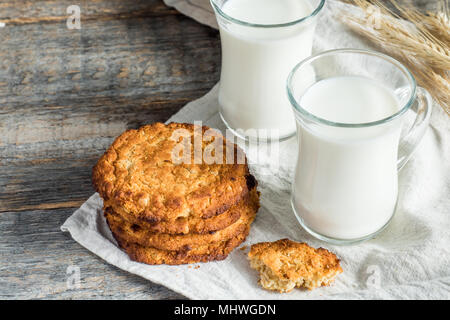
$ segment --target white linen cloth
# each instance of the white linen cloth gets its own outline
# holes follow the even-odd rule
[[[192,299],[415,299],[450,299],[450,176],[450,128],[448,116],[435,104],[430,126],[412,158],[400,173],[398,210],[389,227],[373,240],[353,246],[332,246],[317,240],[307,234],[296,221],[290,206],[290,189],[297,146],[294,138],[282,143],[280,147],[279,169],[273,169],[263,157],[257,160],[251,150],[247,150],[252,172],[258,180],[262,206],[245,243],[247,245],[262,241],[270,241],[285,238],[306,242],[315,247],[323,246],[338,255],[344,271],[331,287],[324,287],[311,291],[296,289],[286,294],[268,292],[258,287],[258,273],[250,268],[246,256],[248,250],[234,250],[226,260],[200,264],[198,269],[188,266],[150,266],[132,261],[117,247],[103,218],[101,200],[96,193],[66,220],[61,229],[69,232],[76,241],[111,264],[159,284],[163,285]],[[314,46],[314,52],[343,47],[370,48],[368,43],[351,32],[336,18],[337,9],[356,10],[334,1],[327,1],[326,7],[320,16]],[[188,104],[168,121],[189,122],[200,120],[206,125],[220,129],[223,133],[225,128],[218,115],[217,84],[207,95]],[[216,22],[208,0],[163,0],[169,5],[202,23],[216,27]]]

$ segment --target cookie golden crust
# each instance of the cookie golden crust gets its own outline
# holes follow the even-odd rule
[[[281,292],[289,292],[295,287],[304,287],[311,290],[320,286],[332,283],[337,275],[343,272],[339,260],[336,255],[323,248],[315,249],[309,246],[305,243],[300,243],[286,239],[282,239],[274,242],[263,242],[252,245],[248,255],[251,267],[260,272],[260,283],[262,287],[268,290],[275,290]]]
[[[192,124],[174,123],[169,124],[155,123],[136,130],[128,130],[117,138],[93,168],[93,185],[103,199],[106,207],[120,208],[134,219],[154,223],[163,221],[171,223],[178,219],[194,217],[209,218],[222,213],[241,200],[247,193],[252,182],[243,152],[234,144],[228,142],[220,135],[213,135],[210,128],[196,126]],[[205,164],[205,158],[194,158],[200,148],[194,148],[195,141],[201,141],[201,154],[216,154],[210,150],[222,145],[222,164]],[[180,151],[179,155],[190,154],[191,159],[190,163],[173,163],[172,156],[173,150],[180,150],[181,146],[186,146],[185,152]],[[234,157],[234,163],[229,164],[230,154]],[[202,164],[196,164],[194,160],[203,160]],[[200,135],[210,137],[201,139]],[[238,160],[244,164],[237,164]],[[188,142],[187,147],[183,142]]]
[[[112,232],[128,242],[138,244],[142,246],[155,248],[165,250],[178,251],[201,246],[211,243],[228,240],[244,232],[254,219],[259,206],[259,194],[254,188],[248,197],[229,210],[240,210],[240,217],[238,221],[224,229],[208,234],[194,234],[176,235],[161,233],[154,233],[140,227],[140,226],[131,224],[125,221],[111,210],[105,212],[105,216]]]
[[[223,213],[207,219],[200,218],[198,217],[180,218],[170,222],[164,221],[153,223],[137,219],[136,217],[124,211],[119,207],[104,207],[104,212],[109,212],[113,211],[130,224],[135,225],[154,233],[181,234],[187,234],[192,233],[203,234],[221,230],[229,226],[239,220],[241,214],[240,210],[236,210],[235,207],[241,204],[242,200],[240,202]]]
[[[190,249],[191,250],[174,251],[170,251],[147,247],[142,246],[128,242],[117,235],[114,235],[120,247],[127,253],[131,260],[152,265],[158,265],[162,264],[173,265],[188,264],[193,263],[215,261],[224,260],[232,250],[238,246],[244,241],[248,234],[250,229],[249,225],[244,232],[228,240],[209,244]]]
[[[119,215],[129,223],[138,225],[138,226],[151,232],[157,233],[180,234],[196,233],[203,234],[221,230],[236,222],[241,217],[241,208],[235,206],[242,206],[244,202],[242,200],[226,211],[210,218],[204,219],[199,217],[191,216],[187,218],[182,217],[177,219],[174,221],[164,221],[152,223],[147,221],[138,219],[133,215],[116,206],[104,206],[104,211],[108,212],[112,211]],[[247,178],[247,187],[251,189],[256,189],[257,183],[253,176],[249,175]],[[250,192],[244,198],[244,199],[249,196]]]

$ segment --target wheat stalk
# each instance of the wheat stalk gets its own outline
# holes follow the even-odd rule
[[[450,43],[450,20],[448,16],[443,12],[439,12],[437,13],[429,13],[429,16],[426,17],[423,22],[427,27],[433,33],[439,37],[448,44]]]
[[[369,39],[387,53],[401,61],[413,72],[419,84],[427,89],[433,97],[450,116],[450,25],[448,0],[441,0],[441,11],[424,14],[411,5],[402,6],[395,0],[382,1],[374,0],[369,1],[361,0],[346,0],[345,2],[355,5],[362,9],[365,16],[354,16],[342,15],[343,20],[350,28]]]

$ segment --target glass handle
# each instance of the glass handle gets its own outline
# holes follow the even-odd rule
[[[411,110],[415,111],[416,115],[414,122],[405,135],[401,138],[399,146],[397,168],[399,172],[410,158],[425,133],[429,123],[433,101],[428,91],[421,87],[417,87],[416,99],[411,108]]]

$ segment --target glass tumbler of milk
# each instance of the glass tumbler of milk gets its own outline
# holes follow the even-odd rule
[[[309,57],[298,64],[289,75],[287,82],[288,97],[295,113],[299,149],[292,189],[291,203],[295,214],[303,228],[317,238],[336,244],[351,244],[372,238],[387,226],[395,212],[398,196],[398,171],[402,168],[421,139],[428,124],[431,111],[432,101],[427,91],[417,86],[414,78],[408,69],[394,59],[381,53],[354,49],[339,49],[325,52]]]
[[[312,44],[317,17],[323,6],[325,0],[210,0],[215,12],[220,32],[222,51],[222,63],[218,101],[222,120],[233,133],[245,139],[254,138],[265,140],[272,139],[257,137],[260,130],[270,131],[273,138],[281,140],[295,135],[296,128],[294,116],[286,94],[285,84],[288,74],[297,63],[311,54]]]

